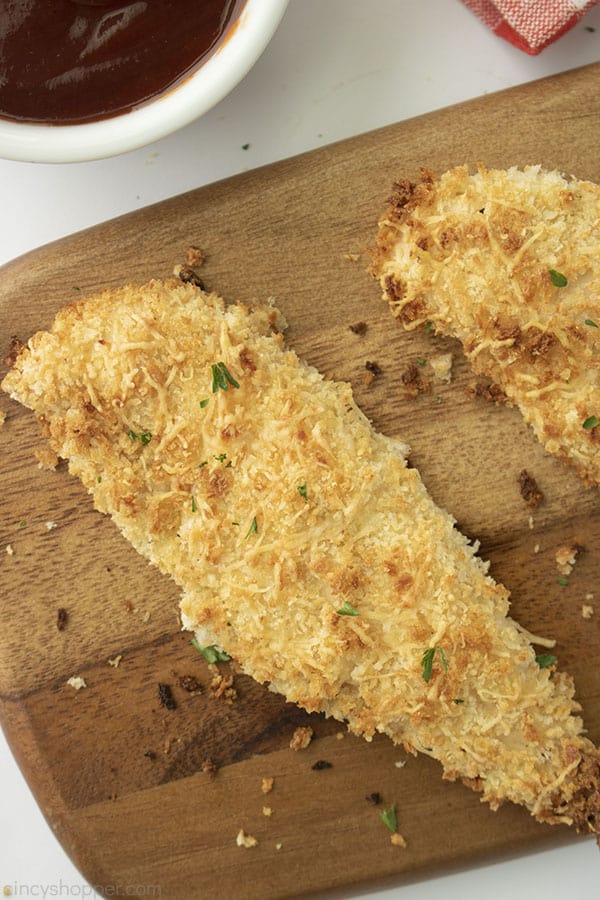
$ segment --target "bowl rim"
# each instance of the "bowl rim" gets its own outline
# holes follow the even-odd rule
[[[245,4],[224,41],[202,65],[169,91],[130,111],[92,122],[67,125],[26,123],[0,118],[0,158],[20,161],[50,163],[81,162],[106,158],[137,149],[154,142],[178,130],[207,112],[229,93],[243,78],[262,54],[277,28],[290,0],[246,0]]]

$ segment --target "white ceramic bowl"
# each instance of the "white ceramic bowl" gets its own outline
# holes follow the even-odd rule
[[[244,77],[267,46],[285,11],[289,0],[246,0],[246,4],[232,30],[218,49],[184,81],[170,91],[134,110],[95,122],[71,125],[53,125],[21,123],[0,118],[0,158],[34,162],[77,162],[109,157],[147,145],[185,126],[209,110],[228,94]]]

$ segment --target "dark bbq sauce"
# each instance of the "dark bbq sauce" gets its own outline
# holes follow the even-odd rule
[[[131,2],[104,0],[0,0],[0,117],[21,121],[66,124],[102,119],[136,108],[179,83],[223,42],[226,32],[242,10],[245,0],[138,0]]]

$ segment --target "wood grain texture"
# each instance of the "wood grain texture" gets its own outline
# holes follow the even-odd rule
[[[522,810],[509,805],[492,814],[466,787],[442,782],[438,765],[427,759],[408,758],[387,740],[339,739],[340,725],[302,712],[248,679],[236,675],[237,701],[229,705],[211,695],[211,673],[179,628],[177,587],[148,566],[98,513],[62,464],[54,471],[39,469],[31,452],[41,444],[31,415],[3,396],[0,401],[8,420],[0,432],[0,718],[9,742],[49,822],[83,874],[96,886],[159,885],[162,898],[273,898],[391,879],[391,884],[453,866],[574,839],[565,829],[539,826]],[[538,634],[555,637],[560,665],[573,673],[590,738],[600,741],[600,672],[595,664],[600,648],[600,596],[591,620],[580,614],[587,593],[595,593],[600,572],[598,491],[585,489],[570,470],[544,454],[516,411],[469,397],[470,373],[456,345],[425,333],[405,334],[393,321],[366,271],[369,247],[394,177],[416,175],[421,164],[440,172],[462,162],[502,166],[536,163],[600,182],[600,65],[594,65],[382,129],[197,190],[51,244],[5,266],[0,273],[0,347],[49,325],[56,311],[67,302],[104,287],[169,275],[192,243],[209,255],[202,272],[207,286],[233,301],[274,298],[289,320],[288,344],[324,373],[352,383],[357,401],[379,430],[410,442],[412,458],[435,500],[454,514],[462,531],[481,540],[481,556],[491,559],[493,575],[512,589],[514,617]],[[409,400],[401,376],[409,364],[443,350],[454,352],[453,380]],[[395,802],[407,849],[392,847],[377,808],[365,798],[379,791],[384,808]],[[585,547],[566,588],[557,583],[556,549],[574,541]],[[546,499],[532,517],[519,494],[517,476],[524,467],[537,479]],[[311,724],[316,735],[308,749],[295,753],[287,745],[299,724]],[[177,707],[170,711],[159,703],[158,683],[170,684]],[[252,850],[235,846],[240,827],[259,840]],[[202,692],[191,694],[178,685],[183,674],[196,677]],[[88,687],[78,692],[65,683],[72,674],[84,677]],[[368,385],[365,362],[377,362],[382,372]],[[55,627],[58,607],[69,613],[64,631]],[[275,777],[273,793],[262,795],[261,778]],[[362,337],[348,327],[359,320],[368,324]],[[208,760],[220,768],[215,776],[202,770]],[[314,771],[317,760],[327,760],[333,767]],[[117,669],[106,661],[121,654]]]

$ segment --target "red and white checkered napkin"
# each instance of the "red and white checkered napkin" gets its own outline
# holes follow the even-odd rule
[[[587,11],[597,4],[600,0],[464,0],[465,4],[477,15],[496,33],[520,49],[532,55],[538,54],[543,48],[554,41],[576,24]]]

